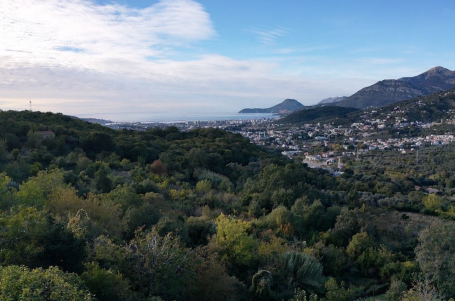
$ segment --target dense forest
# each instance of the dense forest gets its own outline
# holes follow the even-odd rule
[[[429,148],[421,152],[420,158],[375,153],[369,157],[345,163],[345,174],[335,177],[323,170],[313,169],[270,150],[258,147],[239,135],[215,129],[204,129],[182,132],[173,127],[143,131],[116,131],[60,114],[6,111],[0,113],[0,300],[7,300],[358,300],[447,300],[455,296],[455,203],[452,197],[455,187],[455,176],[452,171],[455,148],[450,145],[441,150]],[[432,192],[419,190],[422,185],[435,187]]]
[[[344,123],[348,122],[347,117],[348,115],[359,111],[359,109],[346,107],[340,107],[332,105],[327,105],[308,109],[304,109],[298,110],[288,115],[283,118],[276,121],[276,123],[287,124],[310,123],[317,123],[321,121],[325,123]]]

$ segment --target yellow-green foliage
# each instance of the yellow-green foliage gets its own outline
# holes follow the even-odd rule
[[[351,241],[347,247],[346,251],[348,255],[355,259],[356,258],[360,255],[367,249],[373,245],[373,242],[366,232],[363,232],[356,234],[353,236]]]
[[[212,241],[212,246],[219,250],[219,254],[233,264],[246,265],[250,263],[257,254],[258,244],[256,240],[250,235],[248,235],[247,231],[250,227],[250,223],[239,219],[221,214],[215,221],[217,225],[217,232]]]
[[[211,190],[212,186],[212,182],[211,184],[210,180],[200,180],[196,185],[196,189],[195,187],[196,192],[203,193],[207,193]]]
[[[0,267],[0,300],[38,300],[61,301],[74,301],[78,300],[85,301],[95,300],[86,287],[83,281],[76,275],[63,272],[56,267],[51,267],[47,269],[38,268],[31,270],[25,267],[15,266],[9,266],[5,267]]]
[[[56,190],[65,186],[63,182],[63,176],[61,170],[54,170],[50,171],[43,171],[39,172],[37,176],[31,178],[26,182],[21,185],[19,190],[16,194],[20,204],[23,204],[29,206],[34,206],[38,208],[42,208],[47,202],[49,198]]]
[[[436,211],[441,210],[442,202],[441,198],[434,194],[430,194],[430,195],[424,197],[422,201],[424,205],[427,209]]]

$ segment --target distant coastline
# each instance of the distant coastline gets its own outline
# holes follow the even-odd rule
[[[136,122],[151,123],[155,122],[166,123],[172,123],[192,121],[201,121],[234,120],[263,119],[261,118],[278,118],[279,115],[271,113],[247,113],[249,114],[232,112],[210,112],[206,113],[199,113],[177,114],[155,113],[136,113],[114,114],[105,113],[95,114],[78,114],[77,117],[84,118],[93,118],[111,120],[115,122]]]

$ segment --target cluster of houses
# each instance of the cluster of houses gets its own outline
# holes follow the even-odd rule
[[[409,122],[401,117],[394,116],[394,112],[397,113],[401,112],[398,107],[392,113],[387,115],[385,119],[371,118],[363,115],[363,121],[344,126],[335,126],[331,124],[306,124],[298,126],[292,126],[285,129],[283,125],[272,123],[264,123],[256,125],[249,124],[236,131],[249,139],[253,143],[279,149],[287,156],[291,158],[298,156],[304,158],[304,162],[311,162],[328,165],[335,165],[340,162],[340,157],[358,156],[370,151],[391,150],[399,151],[403,153],[411,152],[422,147],[433,145],[444,145],[455,141],[455,137],[451,134],[439,135],[429,135],[425,137],[406,137],[382,139],[371,137],[383,131],[411,127],[429,128],[442,123]],[[369,113],[374,115],[377,111],[373,110]],[[390,120],[390,116],[394,117],[392,123]],[[452,123],[449,119],[446,123]]]

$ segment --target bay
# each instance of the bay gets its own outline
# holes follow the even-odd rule
[[[113,113],[78,114],[77,116],[83,118],[93,118],[109,120],[116,122],[137,122],[150,123],[154,122],[169,123],[173,123],[191,121],[211,121],[234,120],[248,120],[252,119],[275,118],[279,117],[278,115],[267,113],[252,113],[244,114],[228,112],[205,112],[203,113]]]

